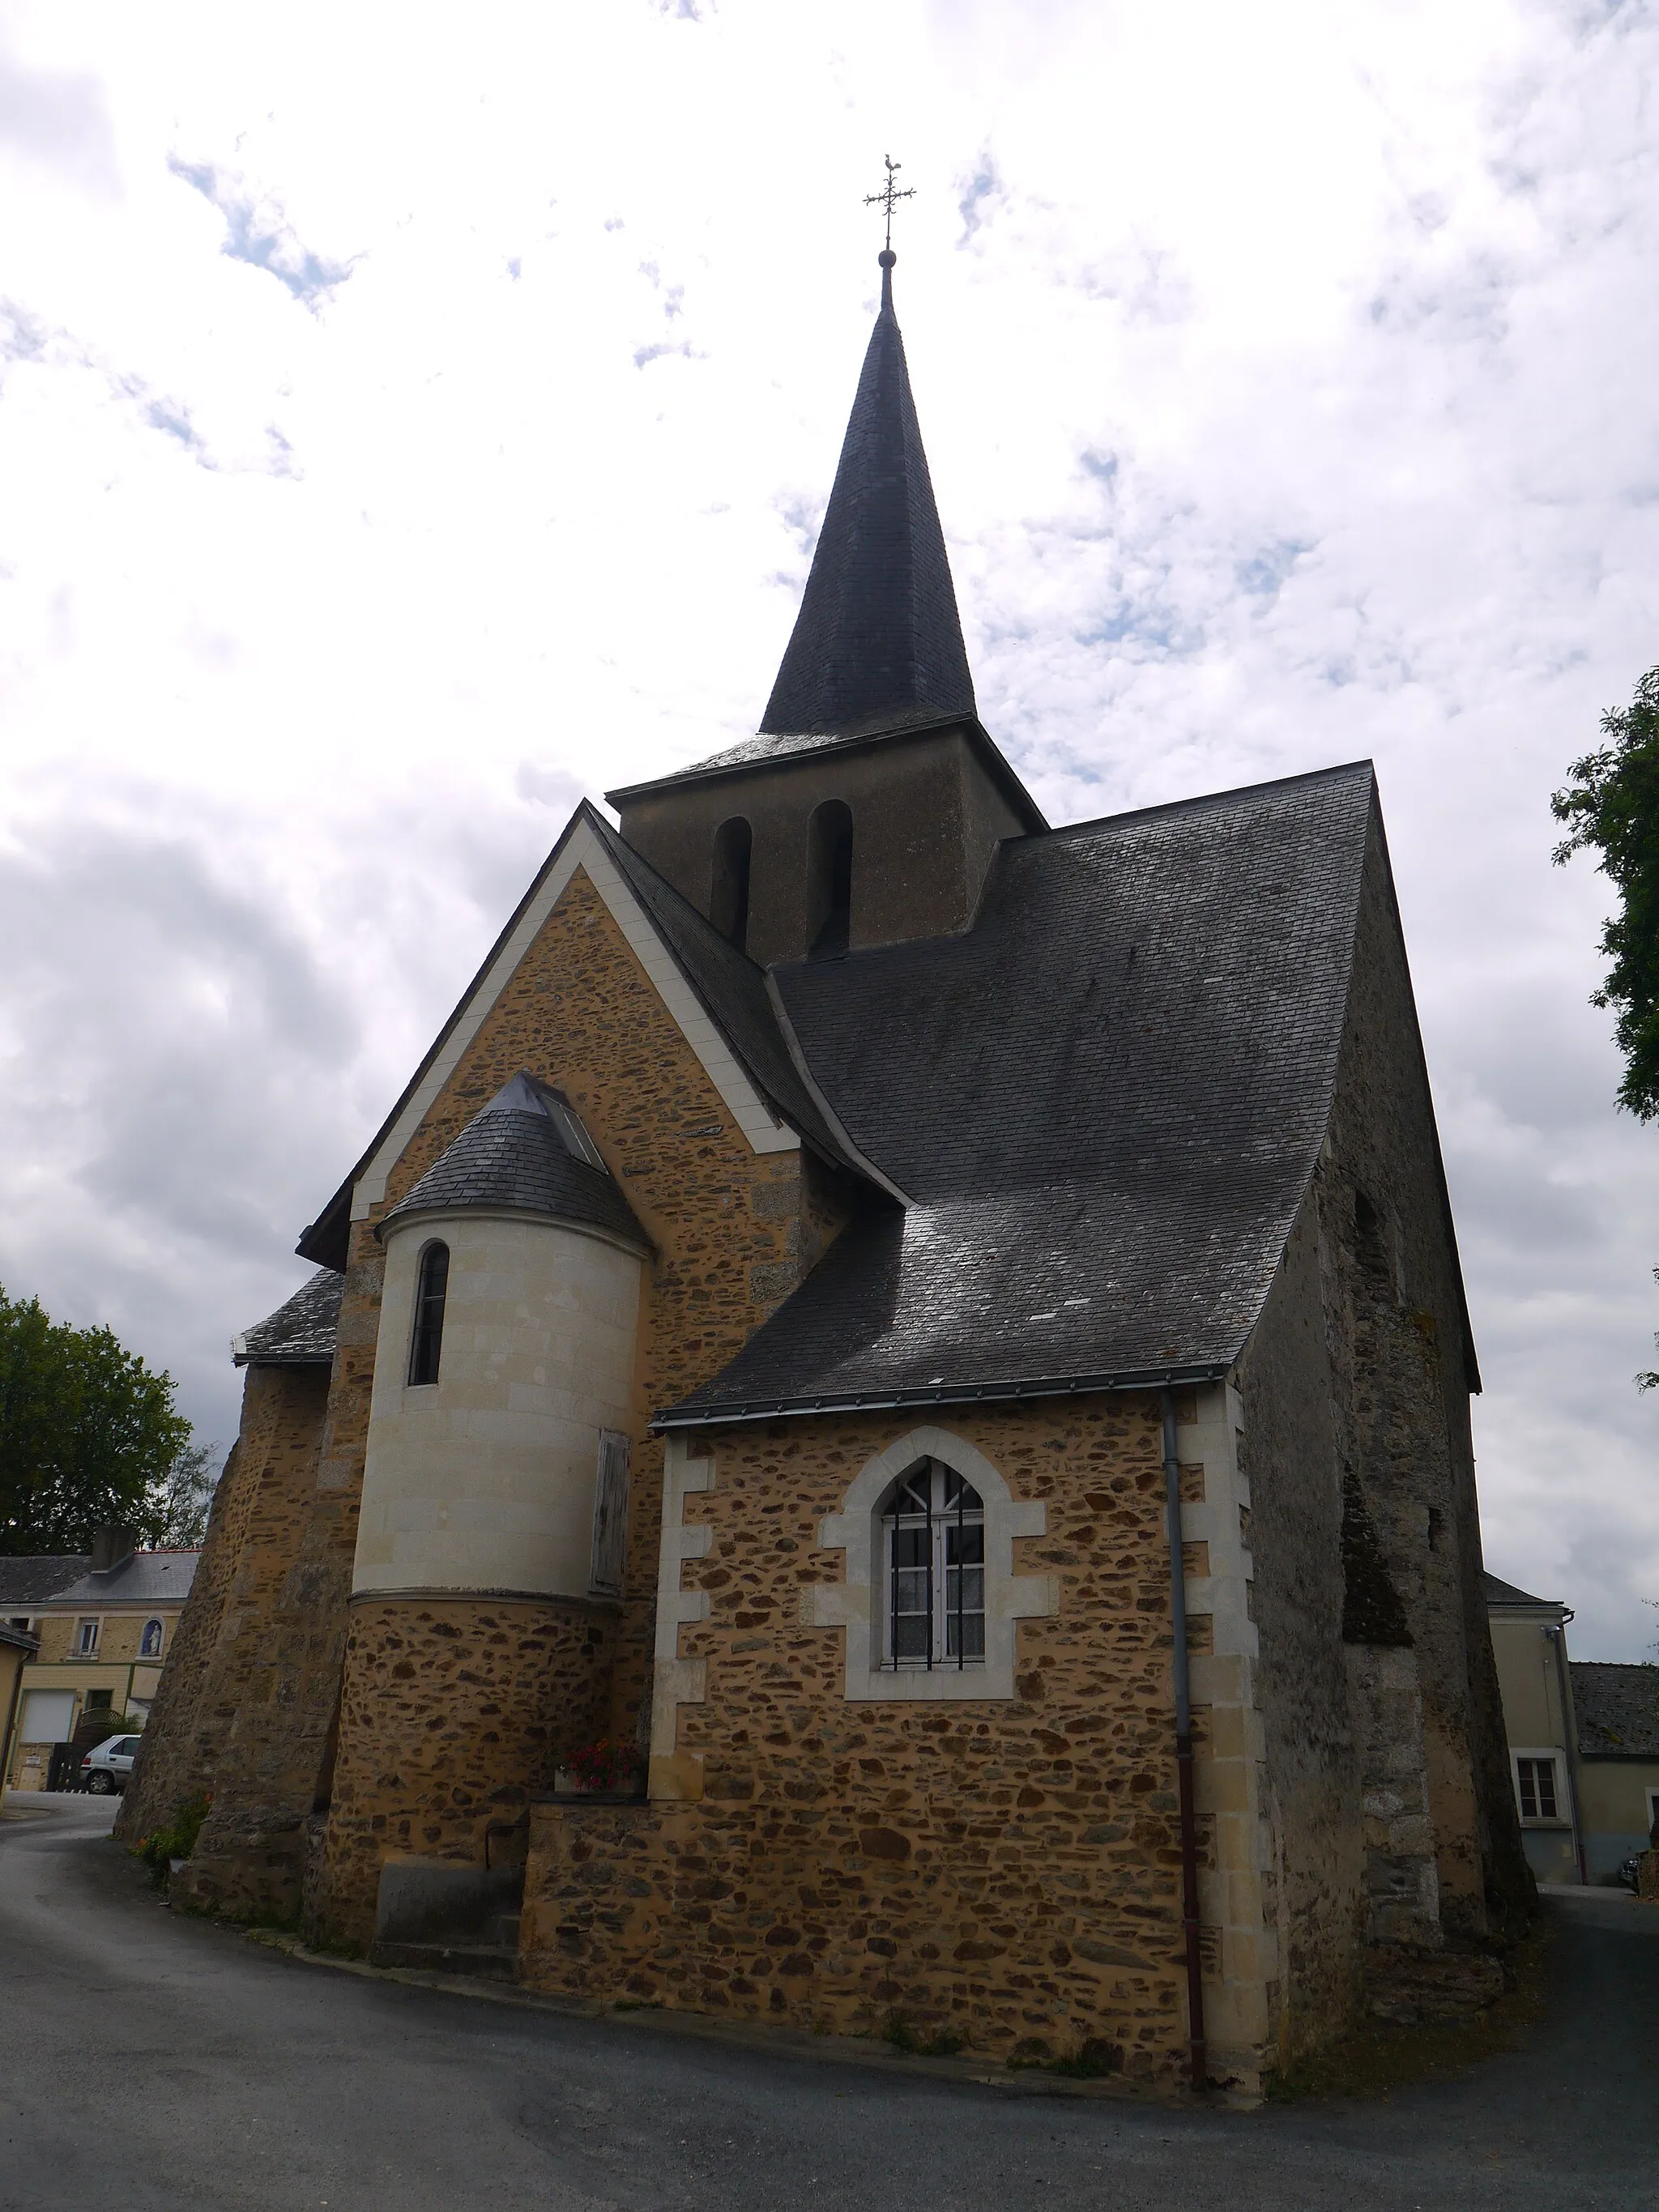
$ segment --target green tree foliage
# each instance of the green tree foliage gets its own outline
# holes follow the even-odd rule
[[[1620,895],[1621,910],[1604,926],[1601,948],[1612,964],[1592,1003],[1616,1010],[1615,1037],[1626,1060],[1619,1102],[1645,1121],[1659,1116],[1659,667],[1640,678],[1629,708],[1604,713],[1601,724],[1607,744],[1571,764],[1570,784],[1552,795],[1552,811],[1570,830],[1553,855],[1559,866],[1583,849],[1593,849]],[[1659,1369],[1638,1374],[1636,1381],[1644,1391],[1659,1387]]]
[[[191,1498],[203,1488],[207,1454],[193,1444],[190,1424],[173,1409],[173,1380],[127,1352],[107,1328],[84,1329],[53,1323],[35,1298],[13,1302],[0,1287],[0,1554],[18,1555],[87,1552],[100,1523],[126,1523],[154,1544],[186,1517]]]
[[[1621,910],[1604,926],[1601,947],[1612,964],[1592,1003],[1617,1010],[1615,1036],[1626,1066],[1618,1095],[1621,1103],[1644,1121],[1659,1116],[1659,667],[1641,678],[1629,708],[1604,714],[1601,724],[1607,744],[1571,764],[1570,783],[1552,796],[1552,811],[1570,830],[1553,854],[1558,865],[1587,848],[1600,854],[1600,866],[1619,890]]]

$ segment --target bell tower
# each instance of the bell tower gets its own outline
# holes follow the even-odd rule
[[[966,928],[997,842],[1046,827],[1034,803],[979,720],[949,564],[893,303],[891,244],[881,252],[882,295],[801,605],[756,736],[678,775],[608,793],[628,842],[759,964],[817,957]]]

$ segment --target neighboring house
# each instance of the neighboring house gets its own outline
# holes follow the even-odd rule
[[[1577,1803],[1577,1747],[1565,1632],[1573,1611],[1558,1601],[1537,1598],[1487,1572],[1483,1578],[1493,1653],[1501,1692],[1511,1779],[1527,1858],[1538,1881],[1577,1884],[1587,1877]]]
[[[5,1776],[10,1786],[25,1790],[47,1787],[54,1746],[73,1742],[89,1744],[122,1727],[143,1728],[163,1673],[200,1554],[195,1551],[140,1551],[130,1530],[100,1530],[92,1556],[0,1561],[1,1619],[26,1623],[40,1648],[23,1673],[21,1719]]]
[[[1591,1882],[1607,1877],[1628,1857],[1648,1848],[1650,1833],[1659,1807],[1659,1665],[1574,1661],[1570,1665],[1572,1698],[1577,1718],[1581,1815],[1588,1875]]]
[[[1645,1849],[1659,1795],[1659,1666],[1573,1661],[1568,1654],[1566,1630],[1574,1611],[1559,1601],[1535,1597],[1488,1573],[1484,1579],[1492,1645],[1502,1694],[1512,1783],[1526,1854],[1539,1881],[1572,1884],[1607,1881],[1629,1856]]]
[[[1089,2051],[1147,2087],[1208,2075],[1247,2087],[1354,2021],[1370,1945],[1474,1941],[1527,1893],[1483,1601],[1468,1400],[1479,1380],[1375,778],[1367,763],[1051,830],[979,718],[887,278],[799,618],[757,736],[672,775],[612,793],[620,828],[585,801],[368,1149],[299,1243],[318,1273],[234,1348],[246,1375],[240,1436],[118,1833],[137,1838],[199,1790],[214,1804],[174,1897],[202,1908],[295,1914],[331,1943],[370,1942],[392,1861],[471,1872],[528,1853],[517,1970],[532,1988],[875,2033],[895,2015],[1004,2058]],[[648,1755],[638,1798],[594,1805],[555,1793],[560,1766],[603,1736]]]

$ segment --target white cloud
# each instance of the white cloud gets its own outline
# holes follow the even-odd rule
[[[898,302],[986,717],[1056,820],[1371,754],[1378,762],[1488,1389],[1476,1415],[1492,1564],[1578,1607],[1577,1650],[1631,1656],[1655,1633],[1659,1513],[1651,1474],[1659,1403],[1632,1389],[1659,1319],[1659,1138],[1616,1116],[1606,1018],[1587,1006],[1607,887],[1584,865],[1552,870],[1548,791],[1659,649],[1655,92],[1659,33],[1648,11],[1507,0],[1295,0],[1170,11],[1060,0],[848,0],[830,9],[642,4],[572,18],[511,5],[430,40],[301,0],[277,43],[226,32],[222,10],[11,9],[10,82],[57,88],[26,118],[0,87],[0,159],[27,177],[32,222],[9,242],[0,443],[0,713],[9,734],[3,896],[28,950],[0,981],[0,1278],[82,1319],[106,1314],[178,1370],[212,1434],[234,1419],[223,1343],[300,1278],[291,1239],[331,1192],[515,898],[574,795],[690,760],[752,728],[788,630],[878,290],[872,191],[890,149],[918,192],[898,215]]]

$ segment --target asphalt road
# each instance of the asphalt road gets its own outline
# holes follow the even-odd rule
[[[1651,2212],[1659,2201],[1659,1933],[1641,1932],[1655,1915],[1611,1899],[1547,1903],[1560,1920],[1549,2019],[1527,2048],[1487,2062],[1460,2081],[1371,2102],[1207,2112],[1034,2096],[714,2043],[683,2031],[528,2011],[305,1965],[158,1906],[107,1834],[112,1805],[64,1797],[0,1820],[0,2207],[119,2212],[426,2212],[476,2204],[495,2212],[1000,2212],[1008,2206],[1119,2212],[1474,2212],[1537,2206]]]

